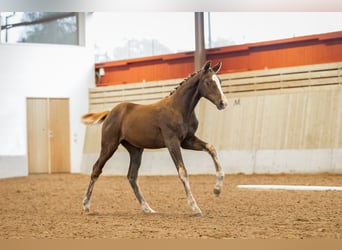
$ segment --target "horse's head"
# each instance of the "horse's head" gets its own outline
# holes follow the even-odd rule
[[[211,67],[211,62],[209,61],[205,63],[205,64],[202,68],[199,83],[199,89],[200,95],[204,97],[213,103],[220,110],[224,109],[226,108],[228,104],[227,99],[224,94],[221,87],[221,81],[217,75],[216,73],[220,70],[222,63],[220,62],[215,65],[216,66]]]

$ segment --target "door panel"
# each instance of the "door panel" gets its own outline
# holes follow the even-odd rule
[[[49,173],[70,172],[70,146],[69,115],[69,99],[29,98],[27,100],[27,129],[28,151],[28,157],[29,173]]]
[[[42,99],[27,99],[27,129],[28,151],[28,157],[29,173],[45,173],[49,172],[49,157],[48,142],[46,139],[48,135],[48,120],[47,99],[46,98]]]
[[[49,106],[49,127],[50,157],[51,171],[52,173],[65,172],[70,172],[70,144],[69,140],[70,136],[69,127],[69,104],[68,99],[50,99]]]

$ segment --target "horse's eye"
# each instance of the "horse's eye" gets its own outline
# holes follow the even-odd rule
[[[211,86],[211,81],[206,81],[207,86]]]

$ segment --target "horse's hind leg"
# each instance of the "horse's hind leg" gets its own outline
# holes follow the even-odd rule
[[[102,172],[102,170],[105,164],[114,153],[118,147],[118,143],[114,144],[103,144],[102,147],[99,158],[98,159],[95,163],[92,170],[90,182],[87,190],[86,195],[83,200],[83,208],[85,211],[89,211],[90,207],[90,200],[95,183]]]
[[[130,163],[129,170],[127,176],[127,177],[136,197],[138,200],[141,206],[141,210],[146,213],[153,213],[156,212],[152,209],[151,209],[147,202],[145,200],[137,182],[138,175],[138,171],[141,164],[141,161],[143,150],[142,148],[138,148],[130,144],[126,141],[123,141],[121,144],[128,150],[130,157]]]

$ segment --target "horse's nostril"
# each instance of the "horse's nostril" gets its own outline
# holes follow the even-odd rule
[[[226,108],[227,104],[227,101],[223,100],[220,100],[219,103],[220,109],[222,109]]]
[[[226,107],[226,102],[223,100],[220,101],[220,106],[222,107]]]

